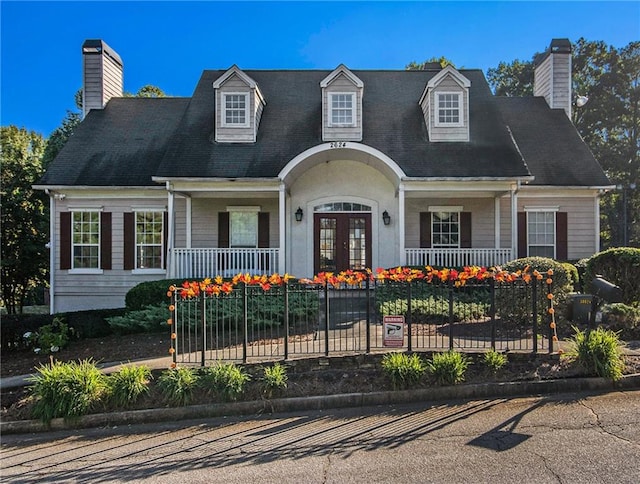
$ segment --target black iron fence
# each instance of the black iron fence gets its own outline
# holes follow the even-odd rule
[[[215,361],[277,360],[308,356],[367,353],[403,348],[409,351],[434,350],[479,350],[549,352],[553,350],[554,327],[551,279],[544,278],[519,279],[507,282],[491,278],[459,285],[452,281],[437,281],[416,280],[409,282],[382,281],[368,277],[356,285],[290,282],[269,287],[242,283],[227,287],[227,291],[202,291],[186,296],[178,289],[172,295],[172,349],[174,363],[200,365]]]

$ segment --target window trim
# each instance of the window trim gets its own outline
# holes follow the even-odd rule
[[[462,210],[449,210],[452,209],[458,209],[463,207],[429,207],[430,216],[431,247],[437,249],[452,249],[461,248],[462,230],[461,224],[462,224],[461,216]],[[457,244],[436,244],[435,239],[436,233],[434,225],[434,215],[439,213],[457,214],[457,234]],[[449,208],[446,210],[432,210],[435,208]],[[437,234],[441,234],[444,232],[437,232]],[[450,236],[454,232],[449,232]]]
[[[91,208],[81,207],[76,208],[70,207],[69,211],[71,215],[71,251],[70,258],[71,266],[68,272],[74,274],[102,274],[103,270],[101,265],[102,239],[102,229],[101,212],[103,211],[102,207]],[[98,227],[98,239],[97,244],[76,244],[74,241],[75,230],[74,232],[74,215],[77,213],[94,213],[98,215],[98,219],[97,223]],[[97,246],[97,267],[75,267],[75,250],[76,246]]]
[[[255,249],[259,248],[260,235],[259,230],[260,219],[261,206],[227,206],[227,211],[229,214],[229,248],[242,249]],[[255,240],[254,245],[250,246],[242,245],[235,245],[233,238],[234,233],[233,228],[233,213],[247,213],[255,215],[255,225],[254,230]]]
[[[251,120],[250,119],[250,93],[246,92],[237,92],[221,92],[221,127],[230,128],[249,128]],[[227,96],[243,96],[245,100],[245,109],[244,107],[245,122],[241,124],[242,123],[228,123],[226,114],[227,112]]]
[[[134,268],[132,269],[132,273],[142,273],[146,274],[155,273],[164,273],[166,272],[165,243],[165,236],[164,232],[165,228],[165,209],[152,207],[147,208],[143,207],[139,207],[133,210],[134,218],[134,231],[133,235],[134,255]],[[140,213],[159,213],[161,217],[161,229],[160,234],[161,238],[160,247],[160,267],[146,268],[139,267],[138,249],[141,245],[157,247],[155,244],[138,244],[138,226],[137,215]]]
[[[464,93],[460,91],[436,91],[435,96],[434,125],[437,127],[465,127],[464,116],[465,111],[464,106]],[[451,109],[449,108],[440,108],[440,97],[447,95],[455,95],[458,99],[458,112],[459,122],[446,122],[440,121],[440,113],[441,109]]]
[[[558,235],[557,222],[557,214],[559,210],[559,207],[525,207],[524,211],[526,215],[526,252],[528,257],[531,257],[531,247],[553,247],[553,254],[550,258],[556,259],[558,248],[558,243],[557,239]],[[532,234],[529,215],[531,213],[549,213],[553,214],[553,219],[551,226],[553,231],[552,244],[532,244],[530,240]]]
[[[335,92],[328,92],[328,118],[327,123],[328,127],[348,127],[357,127],[357,92],[349,92],[337,91]],[[333,103],[333,97],[338,95],[351,96],[351,115],[352,119],[351,123],[333,123],[333,114],[334,110]],[[347,109],[345,108],[335,108],[338,109]]]

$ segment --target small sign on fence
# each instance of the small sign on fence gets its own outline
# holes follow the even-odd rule
[[[404,347],[404,327],[405,321],[404,316],[399,315],[395,316],[383,316],[383,346],[388,347]]]

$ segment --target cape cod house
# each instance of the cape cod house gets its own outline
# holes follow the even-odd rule
[[[430,264],[435,266],[496,265],[521,256],[540,255],[563,259],[587,258],[599,249],[599,195],[611,185],[571,122],[571,45],[567,39],[555,39],[535,64],[535,97],[494,97],[481,70],[434,66],[421,71],[353,70],[342,64],[331,70],[244,70],[235,65],[225,70],[204,70],[191,98],[122,98],[123,64],[119,56],[102,40],[88,40],[82,45],[85,117],[37,186],[49,193],[51,218],[51,312],[123,306],[126,292],[141,281],[165,278],[202,278],[219,274],[288,272],[301,278],[322,271]]]

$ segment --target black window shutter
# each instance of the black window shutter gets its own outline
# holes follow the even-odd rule
[[[228,248],[230,245],[229,215],[228,212],[218,212],[218,248]]]
[[[527,242],[527,218],[525,212],[517,212],[517,228],[518,232],[517,257],[522,258],[527,257],[528,253]]]
[[[460,212],[460,248],[472,248],[471,212]]]
[[[101,230],[100,247],[100,268],[104,270],[112,270],[112,216],[111,212],[101,212],[100,217]]]
[[[269,243],[269,212],[258,212],[258,248],[268,248],[270,244]]]
[[[131,270],[135,269],[135,214],[132,212],[125,212],[124,215],[124,270]]]
[[[566,261],[568,257],[568,229],[567,212],[556,212],[556,259],[559,260]]]
[[[71,212],[60,212],[60,270],[66,270],[71,269],[71,254],[72,250],[71,245],[71,239],[72,237],[71,232],[72,228],[71,219],[72,215]]]
[[[427,248],[431,247],[431,212],[420,212],[420,248]]]

